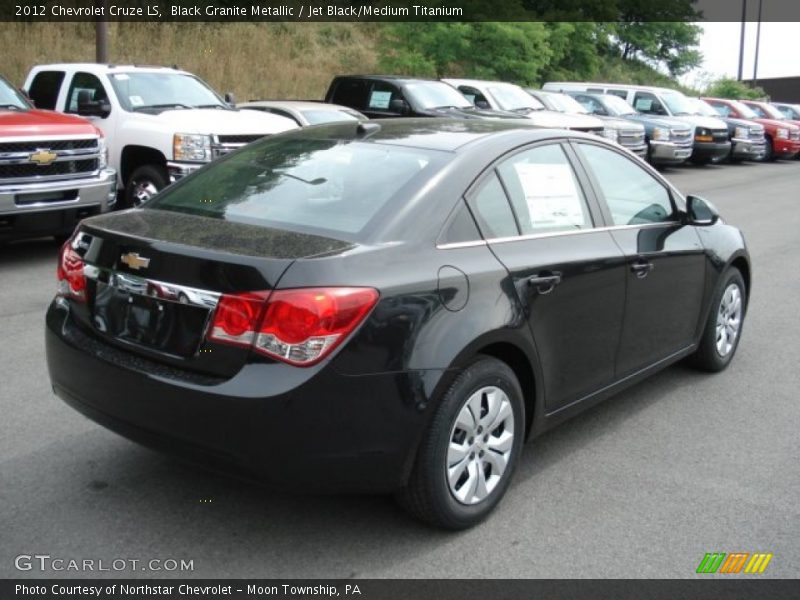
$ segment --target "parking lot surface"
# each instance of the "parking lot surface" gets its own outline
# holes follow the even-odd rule
[[[527,445],[510,491],[490,519],[472,530],[455,534],[432,530],[415,522],[385,497],[287,495],[217,475],[140,447],[94,424],[58,400],[50,390],[43,350],[43,314],[54,292],[57,244],[47,240],[0,247],[0,541],[0,577],[67,576],[322,577],[692,577],[705,552],[771,552],[774,556],[763,577],[797,577],[800,568],[800,469],[798,462],[800,358],[800,161],[672,169],[664,172],[684,193],[695,193],[714,202],[726,220],[743,228],[752,254],[754,290],[738,353],[728,371],[710,376],[677,364]],[[103,560],[108,567],[114,559],[193,560],[192,572],[126,570],[98,572],[16,570],[15,557],[21,554],[46,554],[54,558]]]

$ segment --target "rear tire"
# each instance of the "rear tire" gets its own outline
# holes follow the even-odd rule
[[[164,167],[157,165],[143,165],[134,170],[125,186],[124,197],[125,208],[132,208],[140,206],[150,199],[167,186],[169,182],[168,175]]]
[[[416,461],[407,485],[397,496],[399,503],[416,518],[435,526],[452,530],[464,529],[479,523],[493,510],[507,490],[521,451],[525,430],[523,394],[516,376],[507,364],[496,358],[481,356],[458,376],[444,396],[420,445]],[[478,419],[471,418],[477,411]]]
[[[690,358],[690,362],[697,368],[711,372],[723,371],[731,361],[738,347],[744,321],[747,301],[745,283],[739,270],[733,266],[723,274],[718,288],[714,295],[706,325],[698,349]]]

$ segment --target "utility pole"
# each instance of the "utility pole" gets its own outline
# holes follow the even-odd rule
[[[744,45],[745,41],[745,32],[747,12],[747,0],[742,0],[742,13],[741,22],[740,45],[739,54],[738,75],[737,80],[742,82],[743,76]]]
[[[762,4],[763,0],[759,0],[758,10],[757,33],[756,37],[755,54],[754,61],[753,82],[753,86],[757,85],[758,62],[759,58],[760,34],[761,29],[762,9]]]
[[[108,23],[106,19],[107,4],[107,0],[95,0],[95,6],[102,9],[102,17],[97,18],[96,23],[96,63],[105,63],[109,62],[108,53]]]

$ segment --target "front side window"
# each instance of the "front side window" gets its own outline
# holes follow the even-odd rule
[[[649,92],[636,92],[634,99],[634,108],[641,113],[659,115],[668,115],[666,110],[658,98],[653,94]]]
[[[92,74],[83,72],[79,72],[73,77],[68,94],[66,112],[71,113],[77,113],[78,109],[78,103],[80,92],[85,91],[89,91],[89,100],[93,102],[102,102],[108,100],[108,96],[104,87],[98,78]]]
[[[146,204],[146,209],[165,210],[261,226],[332,235],[355,240],[375,215],[395,197],[402,198],[404,187],[414,180],[425,177],[445,161],[448,153],[363,142],[280,136],[259,141],[170,187]]]
[[[611,214],[613,224],[617,226],[636,225],[652,223],[668,222],[674,220],[674,210],[669,192],[659,181],[632,160],[612,150],[595,145],[580,143],[578,147],[599,186],[599,190]]]
[[[362,110],[366,108],[369,92],[369,83],[363,80],[353,80],[345,79],[338,82],[332,96],[332,102],[338,104]]]
[[[413,104],[420,109],[426,110],[442,108],[470,108],[472,105],[461,93],[451,86],[442,82],[432,81],[428,82],[409,83],[404,87]]]
[[[508,193],[523,235],[590,229],[593,225],[583,192],[570,163],[560,145],[552,144],[524,151],[503,162],[497,169]]]
[[[396,87],[382,82],[377,82],[373,85],[368,98],[367,109],[373,111],[384,111],[389,112],[391,109],[391,104],[392,100],[401,98],[399,91]]]

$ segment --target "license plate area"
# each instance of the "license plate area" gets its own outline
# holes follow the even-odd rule
[[[97,280],[91,317],[94,328],[104,335],[157,352],[185,358],[196,355],[205,336],[211,314],[209,308],[161,298],[150,294],[146,286],[140,290],[109,285]]]

